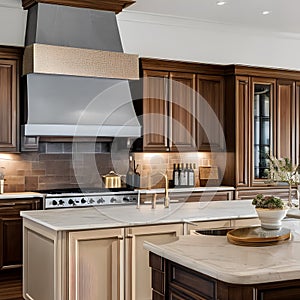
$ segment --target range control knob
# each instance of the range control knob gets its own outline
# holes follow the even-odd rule
[[[82,197],[81,202],[83,204],[87,202],[84,197],[83,199]]]
[[[75,203],[73,199],[69,199],[68,203],[71,205],[74,205]]]
[[[55,200],[53,200],[52,202],[52,206],[53,204],[54,206],[58,204],[59,203]]]
[[[96,203],[100,204],[105,202],[105,201],[102,197],[96,201],[98,202]]]
[[[129,196],[125,196],[124,198],[123,196],[123,201],[126,202],[130,202],[131,200]]]
[[[59,205],[63,205],[64,203],[64,201],[63,200],[59,200]]]
[[[111,204],[112,203],[116,203],[117,201],[117,199],[113,197],[110,199]]]
[[[91,204],[95,203],[95,200],[91,198],[89,200],[90,205]]]

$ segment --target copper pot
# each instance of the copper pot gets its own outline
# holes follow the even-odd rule
[[[115,171],[110,171],[109,174],[102,176],[103,180],[104,180],[105,188],[121,188],[121,176],[114,172]]]

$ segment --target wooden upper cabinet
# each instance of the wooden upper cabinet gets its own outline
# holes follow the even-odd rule
[[[15,81],[12,79],[15,77],[16,67],[16,62],[12,60],[0,60],[0,100],[1,108],[0,112],[1,116],[0,121],[0,149],[3,151],[8,150],[8,151],[16,149],[16,106],[17,105],[15,91],[16,93],[15,85]]]
[[[300,122],[300,81],[298,82],[296,82],[295,95],[295,137],[295,147],[296,151],[295,156],[295,164],[297,164],[297,166],[300,162]]]
[[[1,48],[0,51],[0,117],[0,151],[9,152],[17,152],[19,144],[19,110],[18,91],[19,87],[18,80],[18,64],[18,60],[10,59],[1,59]]]
[[[224,128],[224,120],[225,116],[224,107],[225,103],[224,84],[224,80],[223,76],[199,75],[198,73],[197,78],[197,82],[196,118],[197,146],[199,151],[219,151],[225,149]]]
[[[249,172],[250,168],[249,151],[249,131],[250,125],[249,112],[250,108],[249,95],[249,77],[245,76],[237,76],[235,82],[235,93],[236,101],[235,105],[236,109],[236,118],[235,133],[236,143],[235,147],[236,157],[236,164],[235,171],[236,183],[235,181],[236,186],[243,187],[249,186]]]
[[[251,88],[250,92],[251,96],[251,101],[249,113],[250,119],[252,120],[250,130],[249,141],[250,139],[250,149],[249,147],[251,165],[250,172],[251,180],[251,185],[265,185],[266,180],[269,178],[269,172],[268,153],[274,153],[274,140],[275,125],[277,121],[275,113],[276,93],[276,79],[269,78],[251,77]]]
[[[169,73],[161,71],[144,70],[143,101],[143,149],[146,151],[168,151],[168,114],[169,110],[168,95],[168,81]]]
[[[191,73],[184,73],[170,72],[170,86],[169,90],[170,92],[169,99],[170,103],[169,122],[169,133],[171,149],[173,151],[181,150],[184,151],[191,151],[196,150],[195,145],[195,99],[196,79],[196,75]]]
[[[295,82],[288,80],[277,80],[277,98],[275,108],[276,127],[275,130],[275,143],[274,148],[276,156],[281,158],[286,157],[290,158],[294,164],[296,160],[296,149],[300,145],[296,145],[296,141],[294,137],[296,136],[295,127],[296,116],[295,101]]]

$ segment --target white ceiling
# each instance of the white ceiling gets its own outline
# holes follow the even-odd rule
[[[226,4],[222,6],[216,5],[217,0],[136,0],[136,2],[125,10],[154,14],[165,15],[204,21],[213,22],[224,24],[231,24],[237,26],[241,26],[252,27],[279,32],[300,33],[300,0],[226,0]],[[271,12],[269,15],[262,15],[261,12],[267,10]]]

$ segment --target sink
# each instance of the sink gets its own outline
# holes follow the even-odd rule
[[[195,234],[207,235],[216,236],[226,236],[229,231],[233,229],[234,228],[218,228],[214,229],[205,229],[195,230]]]

